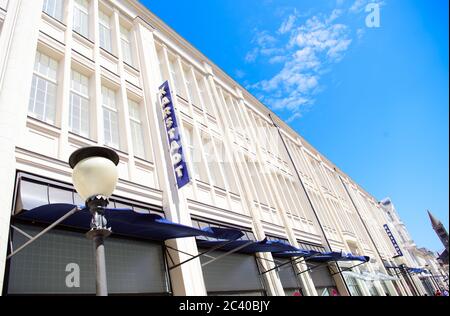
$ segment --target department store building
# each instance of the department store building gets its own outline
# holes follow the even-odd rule
[[[0,171],[2,182],[0,189],[0,283],[4,295],[32,294],[90,295],[95,293],[95,264],[91,243],[85,238],[85,230],[59,225],[14,256],[8,256],[48,225],[42,218],[22,216],[36,208],[57,203],[80,205],[85,204],[73,187],[69,156],[77,149],[89,146],[104,146],[114,149],[119,155],[119,182],[109,204],[117,208],[126,207],[140,213],[156,214],[172,222],[195,228],[216,227],[238,229],[253,248],[211,248],[205,240],[193,237],[154,240],[127,233],[113,234],[105,241],[108,290],[111,295],[302,295],[306,296],[345,295],[422,295],[426,290],[418,276],[408,270],[398,273],[394,268],[404,263],[396,261],[397,249],[385,229],[386,216],[377,200],[322,155],[284,122],[139,2],[120,0],[0,0]],[[176,117],[184,170],[174,169],[172,149],[168,147],[167,120],[160,88],[165,82],[170,92],[172,108]],[[294,259],[260,247],[268,242],[281,243],[312,253],[322,253],[321,260],[307,256]],[[74,264],[80,268],[79,286],[67,286],[68,267]],[[188,181],[181,186],[177,182],[180,172],[188,172]]]

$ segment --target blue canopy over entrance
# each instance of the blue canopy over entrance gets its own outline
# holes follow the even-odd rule
[[[240,230],[236,229],[226,228],[208,227],[201,229],[175,223],[155,214],[145,213],[138,213],[131,209],[105,209],[105,216],[108,222],[108,226],[112,229],[113,233],[125,236],[160,241],[178,238],[203,236],[220,239],[233,240],[240,238],[244,235]],[[14,218],[25,220],[51,224],[78,206],[70,204],[48,204],[30,210],[26,210],[14,216]],[[60,224],[63,226],[80,229],[89,230],[92,216],[87,208],[82,208],[66,219]]]

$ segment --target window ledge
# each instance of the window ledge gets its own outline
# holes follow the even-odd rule
[[[63,31],[66,31],[67,27],[63,22],[54,17],[43,11],[42,12],[42,19],[47,22],[51,24],[57,28]]]

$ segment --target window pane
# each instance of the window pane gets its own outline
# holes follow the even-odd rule
[[[88,14],[89,10],[88,3],[86,0],[75,0],[74,8],[73,23],[73,29],[77,32],[86,37],[89,37],[89,26],[88,28],[89,22]]]
[[[110,23],[110,17],[101,11],[100,10],[99,15],[100,23],[99,21],[100,42],[100,47],[110,52],[112,52],[111,36]]]
[[[103,105],[104,127],[104,132],[105,144],[118,149],[120,144],[119,139],[119,135],[118,116],[115,103],[115,92],[112,90],[103,86],[102,87],[102,99]]]
[[[131,65],[133,64],[132,58],[131,39],[129,30],[122,26],[120,26],[121,38],[121,45],[123,56],[123,60],[127,63]]]
[[[121,42],[122,47],[123,57],[124,62],[128,63],[129,65],[133,65],[132,58],[131,47],[130,43],[123,40]]]
[[[34,117],[47,123],[54,124],[55,120],[56,110],[56,100],[57,86],[56,84],[38,76],[39,75],[34,74],[33,76],[32,85],[30,93],[29,106],[29,114]]]
[[[86,99],[72,92],[71,99],[69,116],[69,126],[71,131],[80,135],[87,137],[89,137],[89,101]]]
[[[73,132],[86,137],[89,137],[89,79],[85,76],[73,70],[72,73],[71,87],[72,91],[70,100],[69,123],[70,130]]]
[[[128,100],[129,113],[130,119],[130,124],[132,136],[134,155],[141,158],[145,158],[145,147],[143,133],[143,129],[142,124],[140,118],[140,109],[139,104],[131,100]]]
[[[49,15],[60,21],[62,21],[63,9],[63,0],[44,0],[43,7],[43,11],[45,12]]]
[[[139,123],[135,121],[131,121],[130,124],[132,132],[133,147],[135,156],[142,158],[145,158],[145,148],[143,136],[142,125]]]

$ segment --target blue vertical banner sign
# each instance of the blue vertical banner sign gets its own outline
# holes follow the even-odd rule
[[[397,253],[397,257],[398,255],[399,257],[403,256],[403,254],[399,246],[396,241],[396,240],[391,231],[388,225],[386,224],[385,223],[384,228],[395,249]]]
[[[175,174],[178,188],[180,189],[190,182],[188,170],[183,151],[179,126],[177,120],[174,105],[168,81],[165,81],[159,88],[159,92],[160,104],[169,146],[171,164]]]

